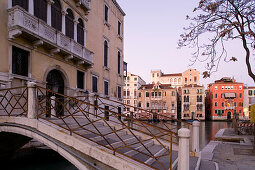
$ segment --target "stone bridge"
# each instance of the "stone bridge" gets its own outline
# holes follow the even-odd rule
[[[73,97],[62,95],[38,86],[34,83],[28,83],[28,87],[20,87],[0,90],[0,147],[1,157],[6,158],[29,141],[29,140],[34,139],[46,145],[57,152],[69,161],[79,169],[177,169],[199,169],[201,162],[201,158],[199,155],[199,143],[194,136],[192,142],[189,140],[190,132],[187,124],[170,121],[164,122],[159,127],[149,123],[128,117],[120,112],[120,108],[126,107],[121,103],[116,102],[97,96],[95,98],[96,102],[90,102],[86,100],[86,96]],[[198,135],[198,127],[196,124],[193,128],[193,135]],[[204,162],[203,165],[211,165],[211,162]],[[189,143],[192,143],[192,152],[189,148]]]

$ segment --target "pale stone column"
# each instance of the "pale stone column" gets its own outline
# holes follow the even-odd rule
[[[55,111],[56,107],[56,103],[55,105],[56,101],[55,102],[56,97],[54,96],[49,97],[51,98],[51,115],[55,117],[56,117],[56,109]]]
[[[87,31],[85,27],[84,27],[83,31],[84,29],[84,47],[86,47],[86,41]]]
[[[66,11],[62,11],[62,32],[65,36],[65,15],[67,14]]]
[[[200,122],[198,121],[194,121],[192,125],[193,127],[192,126],[193,130],[192,143],[192,151],[198,153],[199,151],[199,132]]]
[[[29,119],[36,119],[37,114],[36,105],[36,83],[32,82],[30,82],[27,84],[28,90],[28,99],[27,103],[28,107],[27,116]]]
[[[77,43],[77,30],[78,20],[74,20],[74,39]]]
[[[179,142],[178,159],[178,170],[189,170],[189,142],[190,134],[190,130],[186,128],[182,128],[178,130]]]
[[[12,0],[8,0],[8,9],[12,8]]]
[[[54,1],[52,0],[47,0],[47,24],[51,26],[51,6]]]
[[[29,7],[28,12],[33,15],[34,15],[34,0],[29,0]]]

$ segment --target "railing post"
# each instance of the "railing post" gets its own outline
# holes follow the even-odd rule
[[[192,151],[198,153],[199,151],[199,132],[200,122],[198,121],[193,121],[192,128],[193,130],[192,135],[193,133],[192,140]]]
[[[56,105],[56,97],[55,96],[51,96],[50,98],[51,102],[50,101],[51,105],[51,116],[57,117],[56,116],[56,109],[55,111],[56,107],[55,109]]]
[[[178,130],[179,142],[178,159],[178,170],[189,170],[189,142],[190,134],[190,130],[186,128],[182,128]]]
[[[32,82],[30,82],[27,84],[28,90],[28,103],[27,101],[28,108],[28,112],[27,117],[30,119],[35,119],[37,114],[36,113],[36,83]]]

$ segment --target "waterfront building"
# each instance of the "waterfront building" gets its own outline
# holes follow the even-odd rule
[[[189,84],[191,85],[186,85],[182,87],[182,105],[181,119],[194,119],[205,120],[205,94],[204,87],[199,85],[193,84]]]
[[[245,119],[250,119],[250,106],[254,104],[255,104],[255,87],[244,87],[244,104],[243,108],[244,116]]]
[[[222,79],[218,80],[213,83],[209,84],[208,87],[207,99],[210,106],[209,112],[210,116],[211,119],[216,120],[225,120],[229,119],[229,120],[233,118],[234,113],[236,113],[239,115],[239,119],[244,119],[243,106],[244,99],[243,98],[244,96],[243,91],[243,83],[237,82],[236,82],[234,78],[224,77]]]
[[[21,0],[0,0],[0,18],[1,16],[0,28],[1,32],[0,37],[1,46],[0,51],[1,55],[0,70],[0,88],[20,86],[26,85],[30,81],[35,82],[40,85],[56,91],[56,92],[68,95],[81,95],[85,92],[89,92],[91,95],[96,94],[108,96],[118,99],[122,99],[123,73],[123,26],[125,14],[121,8],[115,0],[68,0]]]
[[[158,83],[156,84],[149,84],[143,85],[139,88],[138,101],[138,107],[140,107],[153,113],[153,119],[165,119],[164,115],[165,116],[170,117],[176,119],[177,117],[177,89],[172,87],[171,84],[162,84]],[[135,116],[139,118],[140,114]],[[139,113],[143,115],[143,112]]]
[[[147,83],[139,76],[128,72],[126,77],[124,79],[125,84],[123,92],[123,98],[124,104],[126,104],[133,107],[128,107],[123,109],[126,109],[123,111],[130,111],[134,112],[134,107],[137,107],[138,89],[143,85]]]
[[[155,70],[151,71],[150,75],[151,79],[151,84],[161,83],[162,84],[171,84],[172,87],[174,87],[178,88],[184,86],[184,85],[197,84],[199,85],[200,83],[200,78],[199,74],[201,73],[195,69],[189,69],[181,73],[165,74],[160,70]]]

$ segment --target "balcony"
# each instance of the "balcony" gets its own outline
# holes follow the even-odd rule
[[[233,110],[237,107],[233,106],[227,106],[226,105],[225,110]]]
[[[89,11],[91,9],[90,6],[90,1],[92,0],[75,0],[76,4],[76,6],[81,6],[85,11]]]
[[[49,50],[50,54],[59,53],[64,56],[66,60],[69,59],[75,60],[78,64],[82,64],[91,67],[93,64],[93,53],[72,39],[66,36],[61,32],[50,26],[48,24],[34,16],[30,14],[22,8],[18,6],[16,6],[8,10],[8,22],[9,38],[13,39],[19,36],[28,41],[33,43],[34,46],[43,46]]]

